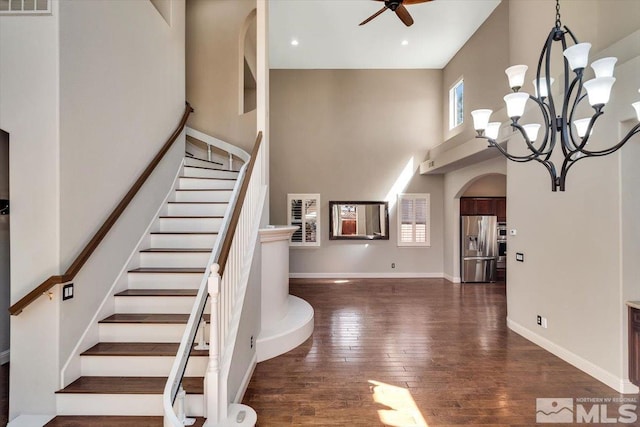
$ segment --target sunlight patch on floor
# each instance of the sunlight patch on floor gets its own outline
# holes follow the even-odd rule
[[[383,424],[394,427],[428,427],[409,390],[405,388],[399,387],[373,380],[369,380],[373,394],[372,395],[374,401],[391,409],[382,409],[378,410],[378,416]]]

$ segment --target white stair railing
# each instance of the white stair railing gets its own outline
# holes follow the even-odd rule
[[[209,337],[209,360],[205,378],[205,411],[208,426],[217,425],[227,418],[228,405],[227,390],[227,380],[248,279],[253,251],[252,232],[260,219],[261,211],[260,201],[264,185],[262,181],[262,171],[264,160],[264,151],[261,147],[262,133],[259,133],[251,156],[242,150],[230,145],[221,147],[217,140],[199,132],[194,137],[224,150],[232,146],[234,152],[228,152],[246,161],[241,169],[220,231],[201,284],[163,394],[164,426],[179,427],[188,423],[182,414],[177,414],[173,406],[182,406],[179,402],[175,405],[191,350],[203,316],[207,297],[211,297],[211,307]]]

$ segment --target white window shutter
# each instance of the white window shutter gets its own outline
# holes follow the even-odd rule
[[[398,246],[430,246],[430,194],[399,194],[398,199]]]

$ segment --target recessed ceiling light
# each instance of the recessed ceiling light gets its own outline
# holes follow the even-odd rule
[[[294,46],[298,46],[299,44],[298,40],[296,39],[292,39],[291,41],[291,45]]]
[[[403,40],[401,43],[402,46],[407,46],[409,43],[409,41],[407,40]]]

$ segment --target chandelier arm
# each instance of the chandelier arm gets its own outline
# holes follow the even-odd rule
[[[543,120],[545,124],[545,132],[544,136],[543,141],[538,151],[542,154],[545,150],[548,142],[550,146],[549,152],[547,152],[547,156],[552,152],[555,145],[555,132],[551,134],[551,138],[549,138],[549,130],[552,126],[551,119],[551,113],[549,110],[547,105],[543,101],[536,97],[530,95],[530,99],[534,101],[539,107],[543,116]]]
[[[573,133],[573,128],[571,125],[573,122],[573,117],[577,107],[588,95],[585,93],[575,100],[574,105],[571,111],[567,120],[567,130],[569,134],[570,141],[572,144],[572,151],[579,151],[586,145],[585,138],[580,138],[582,142],[577,143]],[[589,127],[585,136],[587,140],[590,134],[593,124],[595,124],[594,116],[599,116],[597,109],[589,125]]]
[[[552,161],[536,159],[539,162],[544,165],[548,172],[549,172],[552,182],[552,191],[557,191],[558,185],[558,179],[556,170],[555,166]]]
[[[564,26],[564,33],[569,35],[571,38],[574,44],[579,44],[579,42],[578,40],[572,32],[567,26]],[[566,50],[566,47],[565,48]]]
[[[528,162],[533,160],[537,160],[535,154],[531,154],[526,156],[516,156],[509,153],[501,146],[494,140],[483,136],[482,138],[487,139],[491,147],[498,149],[503,156],[510,160],[515,162],[522,163]]]
[[[549,156],[553,150],[551,149],[547,152],[537,149],[530,140],[527,135],[526,132],[522,126],[513,119],[511,126],[518,130],[524,139],[527,146],[532,153],[536,157]]]
[[[588,142],[591,135],[592,128],[599,117],[603,115],[602,108],[597,108],[588,125],[585,135],[582,139],[581,143],[576,145],[576,152],[586,153],[584,149]]]
[[[632,137],[640,132],[640,122],[631,129],[619,143],[608,149],[597,151],[581,150],[581,152],[590,157],[596,157],[608,155],[613,153],[623,147]]]
[[[560,128],[563,151],[565,156],[572,152],[580,145],[576,143],[571,126],[573,119],[573,115],[580,102],[587,96],[582,93],[582,79],[583,75],[582,71],[577,71],[576,76],[571,83],[569,87],[565,90],[565,94],[563,104],[562,121]],[[572,105],[569,107],[571,96],[576,86],[577,83],[577,92]]]
[[[547,123],[551,123],[551,119],[556,117],[555,103],[554,102],[551,90],[549,78],[551,72],[550,68],[551,60],[552,45],[557,35],[561,35],[564,41],[564,34],[559,27],[555,27],[550,31],[540,55],[537,68],[535,84],[538,94],[541,93],[539,85],[541,72],[543,62],[544,60],[545,79],[547,79],[547,103],[541,102],[537,98],[530,95],[530,99],[532,99],[539,104],[545,105],[548,113],[548,118]],[[551,139],[551,147],[555,146],[556,137],[555,132],[552,132]],[[547,142],[547,138],[545,138],[543,147]]]

